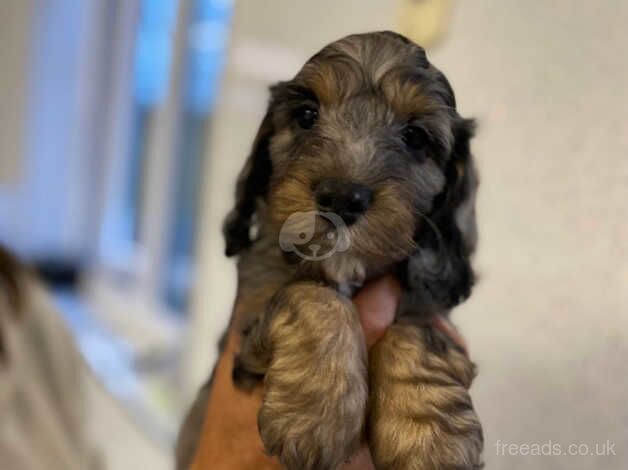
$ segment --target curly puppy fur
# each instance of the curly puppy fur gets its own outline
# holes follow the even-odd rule
[[[377,469],[473,469],[481,467],[482,431],[468,393],[476,368],[451,340],[433,328],[427,319],[433,314],[444,314],[469,296],[474,279],[469,260],[476,242],[474,203],[477,182],[469,147],[474,123],[458,115],[453,91],[444,75],[427,60],[424,50],[404,37],[390,31],[349,36],[331,44],[312,57],[292,80],[272,86],[270,104],[236,188],[236,206],[224,224],[228,255],[239,255],[238,315],[230,325],[242,334],[242,345],[233,370],[234,382],[245,390],[263,379],[265,395],[258,422],[265,448],[289,469],[335,469],[348,459],[366,433],[369,441]],[[290,215],[322,209],[317,191],[331,180],[337,188],[358,187],[369,195],[357,218],[351,213],[346,226],[331,228],[350,241],[347,249],[316,260],[281,251],[279,238]],[[355,310],[346,296],[367,280],[389,271],[398,275],[404,289],[396,321],[368,356]],[[334,240],[317,230],[312,235],[317,248],[332,250]]]

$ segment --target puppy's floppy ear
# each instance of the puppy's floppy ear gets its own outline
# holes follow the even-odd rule
[[[236,184],[235,207],[228,215],[223,226],[223,232],[226,244],[226,256],[233,256],[249,246],[252,242],[250,234],[256,212],[258,200],[266,196],[272,170],[272,164],[269,151],[269,143],[274,131],[272,121],[272,102],[255,137],[251,152],[243,168],[240,173]]]
[[[474,274],[470,262],[477,240],[475,209],[475,198],[478,181],[470,150],[470,140],[473,135],[475,127],[473,120],[458,118],[454,126],[454,145],[451,157],[446,168],[446,185],[442,193],[436,197],[428,219],[422,221],[422,228],[416,240],[419,248],[415,254],[408,260],[406,276],[409,288],[418,295],[418,301],[430,310],[445,310],[453,307],[466,299],[470,294],[474,281]]]

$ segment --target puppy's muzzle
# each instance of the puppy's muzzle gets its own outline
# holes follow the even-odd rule
[[[365,186],[345,180],[334,178],[328,178],[320,181],[314,190],[318,209],[322,212],[331,212],[339,215],[348,226],[354,223],[366,212],[373,199],[373,194],[372,190]]]

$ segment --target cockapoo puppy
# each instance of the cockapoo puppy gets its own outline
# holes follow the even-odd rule
[[[401,35],[389,31],[348,36],[329,45],[312,57],[292,80],[272,86],[270,104],[237,185],[235,207],[224,225],[228,256],[239,255],[237,312],[230,325],[241,333],[241,346],[232,375],[237,386],[247,389],[263,380],[264,397],[258,420],[260,434],[267,451],[292,470],[336,469],[355,452],[365,432],[377,469],[480,469],[483,434],[468,391],[476,369],[462,349],[430,321],[434,314],[444,315],[469,296],[474,278],[469,259],[476,243],[474,203],[477,181],[469,148],[474,124],[457,113],[454,92],[444,75],[429,62],[423,49]],[[404,289],[395,322],[368,354],[351,295],[366,281],[386,273],[395,273]]]

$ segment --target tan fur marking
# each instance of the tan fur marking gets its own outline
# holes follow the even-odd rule
[[[442,353],[434,352],[426,343],[424,335],[418,328],[405,325],[392,325],[382,340],[371,350],[369,357],[370,398],[369,439],[376,468],[395,470],[461,470],[481,468],[482,433],[480,424],[474,411],[468,389],[475,374],[475,368],[465,355],[450,347]]]

